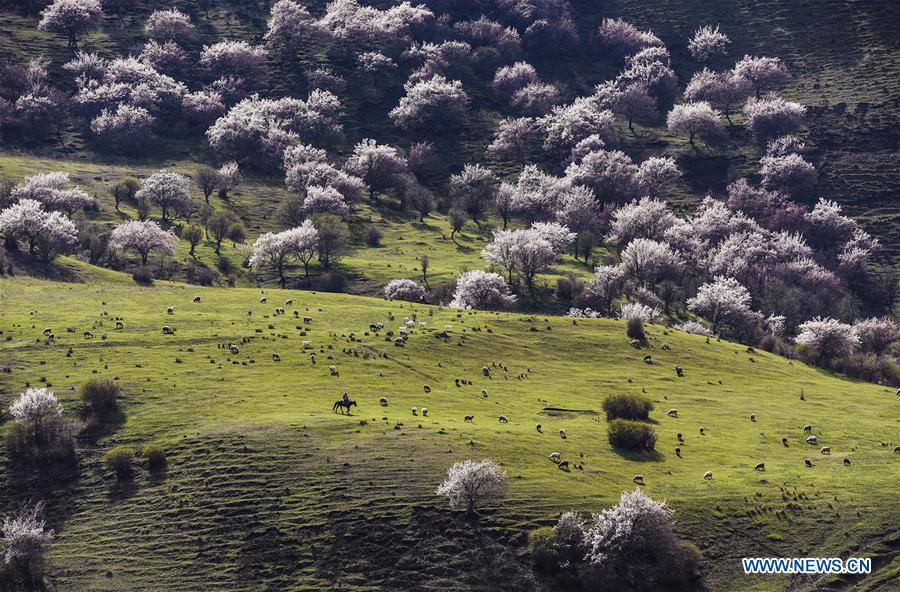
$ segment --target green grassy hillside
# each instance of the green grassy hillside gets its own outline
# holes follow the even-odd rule
[[[55,589],[76,590],[532,589],[536,587],[523,554],[527,530],[553,522],[562,510],[596,511],[613,503],[641,472],[650,496],[667,499],[675,510],[680,534],[705,550],[705,582],[713,590],[809,589],[854,584],[858,590],[889,590],[900,573],[895,486],[900,479],[900,455],[891,452],[900,441],[900,397],[884,387],[844,380],[804,365],[730,343],[649,327],[649,348],[630,348],[623,322],[451,310],[342,295],[266,289],[213,290],[175,284],[144,288],[98,280],[91,284],[59,284],[19,277],[0,281],[0,313],[3,404],[27,385],[50,384],[74,417],[80,407],[73,389],[93,376],[113,378],[123,388],[122,416],[80,444],[77,471],[54,482],[2,465],[5,506],[30,498],[46,498],[57,537],[48,564]],[[504,465],[511,479],[509,499],[486,511],[478,526],[453,514],[433,492],[448,467],[459,459],[485,457]],[[836,555],[874,556],[878,574],[857,582],[824,579],[748,578],[738,574],[740,556]],[[651,457],[621,456],[607,444],[601,405],[607,394],[644,391],[654,400],[659,453]],[[139,448],[148,442],[163,445],[170,458],[165,474],[150,474],[143,465],[132,480],[120,482],[100,464],[100,454],[116,444]],[[427,324],[398,348],[385,332],[398,330],[405,316]],[[330,407],[347,390],[359,404],[350,417],[333,414]],[[554,450],[585,468],[562,473],[546,458]],[[820,446],[805,444],[803,425],[812,424]],[[676,433],[684,433],[683,458],[675,457]],[[410,407],[429,407],[428,417],[413,416]],[[313,320],[308,325],[290,315],[293,308]],[[40,331],[51,326],[57,339],[48,343]],[[380,335],[368,333],[374,322],[386,323]],[[218,346],[241,343],[237,356]],[[287,316],[272,316],[288,297]],[[177,329],[174,336],[162,335],[163,324]],[[818,454],[822,445],[832,447],[831,457]],[[115,317],[124,318],[124,330],[115,330]],[[668,408],[678,408],[678,419],[667,417]]]

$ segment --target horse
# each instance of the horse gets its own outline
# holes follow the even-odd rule
[[[346,402],[341,398],[334,403],[333,408],[333,412],[337,412],[340,407],[342,413],[344,413],[344,409],[346,409],[346,414],[350,414],[350,407],[357,406],[357,402],[354,400],[350,400]]]

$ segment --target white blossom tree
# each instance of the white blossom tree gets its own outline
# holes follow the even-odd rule
[[[230,76],[242,79],[250,88],[254,88],[262,83],[267,75],[267,53],[264,47],[251,45],[245,41],[226,40],[204,47],[201,53],[199,65],[206,70],[212,79]]]
[[[412,302],[421,302],[425,299],[426,292],[425,288],[412,280],[406,279],[393,279],[384,288],[384,296],[389,300],[400,300]]]
[[[602,45],[625,55],[633,53],[645,47],[662,46],[662,41],[650,31],[642,31],[630,23],[621,19],[604,18],[598,32],[598,39]]]
[[[120,103],[113,109],[104,108],[91,122],[90,126],[91,130],[103,143],[115,148],[132,149],[145,140],[152,130],[156,119],[146,108],[125,103]]]
[[[474,222],[480,226],[479,217],[490,207],[497,190],[498,181],[493,172],[480,164],[466,164],[461,173],[451,176],[450,181],[451,192],[455,195],[461,208],[466,211]]]
[[[676,217],[670,210],[666,202],[652,198],[646,197],[638,201],[633,201],[616,209],[613,215],[606,241],[613,245],[626,245],[636,238],[659,240],[663,239],[667,230],[676,224]]]
[[[705,68],[694,74],[684,90],[684,99],[692,103],[706,102],[722,110],[727,122],[732,123],[730,116],[734,106],[744,100],[752,91],[750,83],[746,80],[735,75],[732,71],[718,72]]]
[[[190,184],[190,180],[187,176],[177,173],[166,171],[159,171],[145,179],[136,195],[137,199],[147,199],[152,203],[160,208],[162,212],[162,220],[167,222],[169,213],[173,212],[177,215],[187,215],[191,208],[191,201],[188,191]]]
[[[587,153],[579,162],[570,164],[566,170],[566,179],[572,183],[590,188],[600,201],[613,202],[626,202],[635,196],[637,190],[636,179],[639,169],[627,154],[618,150],[598,150]]]
[[[300,226],[277,233],[264,233],[255,241],[249,262],[252,269],[268,268],[278,274],[280,284],[283,288],[286,282],[285,271],[291,257],[296,256],[304,265],[305,275],[309,274],[309,264],[317,249],[319,237],[318,231],[311,220],[306,220]]]
[[[68,37],[68,48],[76,48],[79,37],[93,29],[99,25],[103,17],[102,6],[100,0],[52,0],[54,1],[41,12],[41,19],[37,28]]]
[[[352,154],[345,164],[345,169],[363,179],[368,187],[370,199],[375,200],[377,193],[386,189],[399,186],[401,177],[409,173],[406,161],[395,148],[383,144],[379,145],[375,140],[366,138],[356,145]]]
[[[223,164],[217,172],[217,185],[221,197],[227,198],[229,193],[236,190],[242,182],[242,176],[237,162],[231,161]]]
[[[680,178],[682,174],[673,157],[650,157],[641,162],[635,175],[635,181],[641,192],[646,195],[651,196],[659,196],[666,187]]]
[[[528,159],[539,136],[539,131],[533,118],[526,117],[507,118],[500,121],[493,140],[486,150],[488,154],[497,158],[511,160],[523,163]]]
[[[16,422],[35,424],[61,417],[63,412],[63,407],[51,389],[29,387],[17,397],[9,407],[10,414]]]
[[[50,263],[57,255],[70,253],[78,246],[78,234],[75,224],[61,212],[46,212],[39,201],[28,199],[22,199],[0,212],[0,231],[8,237],[25,240],[29,246],[29,252],[32,256],[37,251],[45,263]]]
[[[611,110],[601,109],[592,97],[579,97],[573,103],[554,107],[552,111],[538,120],[539,125],[545,134],[544,149],[550,151],[569,151],[582,140],[597,133],[604,141],[614,139],[614,116]]]
[[[661,320],[659,310],[638,302],[629,302],[621,304],[619,312],[619,318],[626,321],[637,321],[643,323],[655,323]]]
[[[805,118],[806,108],[799,103],[786,100],[774,94],[770,94],[764,97],[749,99],[744,106],[743,111],[745,118],[745,123],[757,137],[763,138],[792,132],[802,125]]]
[[[318,214],[332,214],[346,221],[350,216],[350,208],[339,191],[332,187],[309,186],[301,208],[303,215],[310,218]]]
[[[653,284],[666,277],[672,276],[680,269],[683,263],[683,258],[666,243],[648,239],[639,238],[633,240],[626,246],[621,255],[622,265],[627,274],[645,283]]]
[[[54,530],[46,528],[46,523],[43,518],[44,504],[40,502],[33,505],[22,507],[18,512],[4,516],[0,530],[3,552],[3,557],[5,564],[20,574],[25,581],[27,587],[31,587],[39,577],[43,558],[53,541],[55,534]]]
[[[110,247],[124,251],[132,250],[138,253],[141,258],[142,265],[146,266],[149,254],[154,251],[163,255],[173,255],[177,240],[173,232],[162,230],[156,222],[150,221],[128,221],[113,228],[110,239]]]
[[[150,39],[158,41],[182,41],[194,39],[195,28],[188,15],[181,12],[176,8],[169,10],[157,10],[150,14],[145,25],[145,32]]]
[[[816,317],[799,325],[799,333],[796,339],[796,343],[810,348],[823,358],[829,360],[850,355],[860,346],[860,338],[853,332],[853,327],[830,317]]]
[[[895,320],[889,317],[883,317],[881,318],[871,318],[858,321],[852,325],[852,330],[859,343],[859,349],[863,351],[879,354],[883,352],[892,344],[900,339],[900,328]]]
[[[699,136],[708,142],[721,136],[723,132],[719,113],[708,102],[700,101],[700,102],[675,105],[667,116],[667,127],[672,132],[688,136],[690,145],[694,146],[695,137]]]
[[[612,304],[620,294],[625,282],[626,274],[625,269],[620,265],[603,265],[595,268],[593,278],[585,286],[584,294],[586,299],[597,302],[602,313],[608,316],[612,313]]]
[[[751,294],[747,288],[742,285],[735,279],[730,277],[716,276],[713,281],[702,285],[698,290],[697,295],[691,298],[687,302],[688,309],[703,316],[710,321],[712,334],[716,334],[722,325],[743,321],[750,315]]]
[[[731,42],[727,35],[721,32],[718,25],[714,27],[710,26],[703,26],[699,27],[688,44],[688,48],[692,56],[703,63],[714,58],[726,55],[728,46]]]
[[[509,308],[515,304],[516,298],[509,291],[508,285],[501,275],[480,270],[472,270],[461,274],[457,279],[457,284],[450,306],[459,309],[481,309],[488,310]]]
[[[465,509],[471,515],[481,506],[501,499],[505,496],[507,483],[507,476],[504,470],[489,459],[480,461],[467,460],[455,463],[448,471],[447,477],[436,490],[437,495],[446,496],[452,508]]]
[[[406,94],[389,114],[395,125],[406,130],[417,130],[430,125],[449,125],[460,121],[464,116],[469,103],[469,99],[459,80],[449,81],[442,76],[436,74],[432,78],[415,82],[410,80],[405,86]]]
[[[767,189],[783,191],[794,197],[801,197],[810,194],[815,187],[817,174],[814,166],[798,154],[792,153],[782,156],[766,155],[760,161],[761,167],[759,171],[764,185]]]
[[[70,216],[79,210],[93,205],[95,201],[85,192],[77,187],[73,188],[69,187],[71,181],[67,173],[60,171],[41,173],[25,178],[24,183],[15,186],[10,193],[11,200],[16,201],[27,199],[38,201],[48,210],[57,210],[65,212]]]
[[[786,67],[779,58],[767,57],[758,57],[746,55],[735,66],[733,70],[734,75],[747,81],[758,99],[763,90],[776,88],[788,82],[791,77]]]

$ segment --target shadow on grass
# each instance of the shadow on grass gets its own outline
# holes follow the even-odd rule
[[[624,459],[630,461],[638,462],[659,461],[664,460],[664,456],[656,450],[639,452],[637,451],[633,451],[617,448],[613,448],[614,452]]]

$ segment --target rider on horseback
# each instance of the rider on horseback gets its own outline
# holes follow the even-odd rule
[[[348,392],[343,393],[343,398],[344,406],[348,408],[349,409],[350,398]]]

